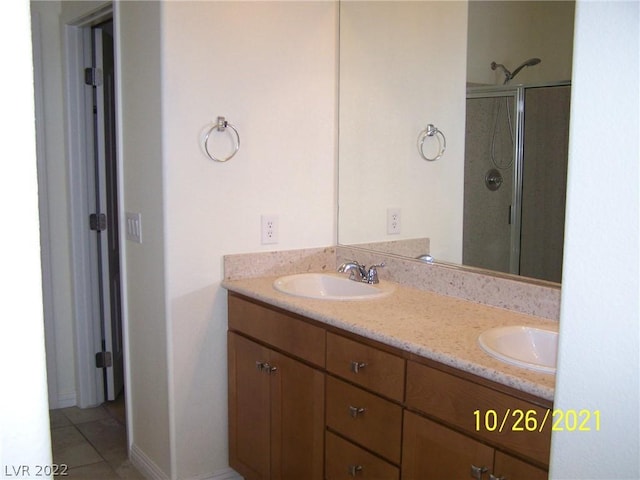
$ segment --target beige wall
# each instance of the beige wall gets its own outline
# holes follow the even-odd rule
[[[162,33],[162,6],[157,2],[123,2],[116,4],[115,24],[119,36],[116,68],[119,72],[119,141],[122,166],[121,185],[123,200],[121,215],[126,211],[141,213],[143,244],[124,242],[124,302],[128,345],[126,361],[128,365],[127,394],[130,407],[130,423],[129,440],[136,452],[144,456],[165,474],[170,475],[175,459],[171,450],[171,433],[173,426],[171,419],[170,350],[167,289],[166,169],[163,130],[166,120],[163,115]]]
[[[124,209],[143,213],[143,245],[127,243],[126,257],[131,384],[133,408],[133,443],[168,475],[183,478],[218,474],[227,467],[226,327],[226,298],[220,287],[223,255],[229,253],[322,246],[334,243],[335,122],[336,108],[336,5],[331,2],[168,2],[161,5],[134,2],[120,5],[124,188]],[[241,151],[228,163],[215,163],[203,154],[200,142],[201,132],[219,115],[224,115],[240,131]],[[279,215],[279,244],[266,246],[260,245],[260,217],[262,213]],[[212,147],[226,153],[214,139]]]
[[[46,127],[46,132],[39,132],[39,144],[46,153],[46,159],[40,159],[44,167],[39,172],[43,188],[47,191],[46,212],[48,219],[48,243],[44,244],[44,251],[48,253],[52,275],[55,281],[51,282],[50,302],[46,317],[49,339],[54,340],[47,352],[49,363],[48,379],[50,396],[49,401],[53,408],[76,405],[75,350],[73,339],[73,303],[71,283],[71,249],[69,209],[69,174],[67,162],[65,137],[63,67],[61,20],[64,5],[57,1],[31,3],[32,22],[38,30],[33,40],[34,46],[41,54],[34,57],[36,70],[42,75],[43,83],[39,85],[43,101],[40,106],[40,119]]]
[[[433,257],[460,263],[462,250],[462,222],[466,46],[467,2],[345,2],[341,4],[340,69],[340,125],[339,240],[343,245],[428,237]],[[429,162],[420,157],[417,146],[418,137],[428,124],[434,124],[446,136],[446,152],[439,161]],[[387,212],[388,208],[401,208],[401,234],[387,234]],[[438,154],[436,137],[426,139],[424,151],[431,159]]]
[[[542,62],[533,68],[526,68],[518,74],[514,83],[534,83],[567,80],[571,78],[572,51],[573,45],[574,1],[477,1],[469,1],[469,13],[467,81],[472,83],[487,84],[503,84],[504,76],[500,70],[493,71],[490,67],[491,62],[502,64],[512,72],[527,59],[535,57],[541,58]]]

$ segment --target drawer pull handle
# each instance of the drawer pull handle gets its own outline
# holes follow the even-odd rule
[[[360,465],[349,465],[348,470],[348,474],[355,477],[357,474],[357,473],[362,471],[363,469],[364,468]]]
[[[506,477],[502,476],[496,476],[492,474],[490,474],[489,477],[490,480],[506,480]]]
[[[482,480],[482,478],[483,474],[487,472],[488,468],[483,466],[479,467],[474,465],[471,465],[471,478],[477,479],[478,480]]]
[[[358,418],[357,417],[362,414],[367,410],[363,407],[358,407],[350,406],[348,407],[350,415],[354,418]]]
[[[359,371],[367,366],[367,364],[363,362],[352,361],[351,364],[351,371],[354,373],[359,373]]]
[[[277,371],[277,367],[265,362],[256,361],[256,367],[259,371],[269,373],[269,374],[274,373]]]

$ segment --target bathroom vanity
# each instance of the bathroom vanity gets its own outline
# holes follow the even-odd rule
[[[340,479],[347,478],[400,479],[459,478],[531,480],[547,478],[549,457],[554,375],[539,373],[508,365],[488,356],[476,345],[479,332],[497,325],[524,324],[546,324],[547,320],[401,286],[385,298],[363,301],[333,301],[298,298],[275,291],[272,277],[225,281],[228,294],[229,425],[229,459],[231,467],[248,479]]]

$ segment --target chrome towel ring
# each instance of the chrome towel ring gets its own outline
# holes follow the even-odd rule
[[[426,128],[421,132],[418,138],[418,150],[420,154],[425,160],[429,161],[433,161],[437,160],[442,157],[446,149],[446,139],[442,131],[441,131],[436,127],[432,124],[428,124]],[[434,137],[435,135],[437,139],[439,144],[438,153],[434,158],[430,158],[426,156],[423,149],[424,147],[424,142],[427,137]]]
[[[235,127],[231,124],[226,121],[225,117],[219,116],[216,123],[210,128],[204,137],[203,143],[206,154],[213,160],[219,162],[225,162],[229,160],[238,152],[240,145],[240,139],[239,134]],[[235,143],[233,152],[228,156],[224,158],[218,158],[211,154],[208,147],[208,141],[211,134],[215,129],[219,132],[224,132],[228,126],[234,132],[235,136]]]

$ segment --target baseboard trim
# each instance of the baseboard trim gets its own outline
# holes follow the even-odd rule
[[[230,468],[225,468],[214,473],[213,476],[204,478],[198,480],[243,480],[243,477],[239,475],[236,471]]]
[[[140,472],[145,478],[153,480],[170,480],[168,476],[135,444],[132,444],[129,454],[130,461]]]
[[[140,449],[137,445],[133,444],[130,449],[129,456],[131,462],[145,478],[152,480],[170,480],[168,476]],[[244,478],[231,468],[228,467],[212,473],[190,478],[189,480],[244,480]]]
[[[72,407],[77,405],[77,396],[75,392],[66,394],[58,395],[56,399],[56,405],[50,405],[49,408],[53,410],[54,409],[58,409]]]

